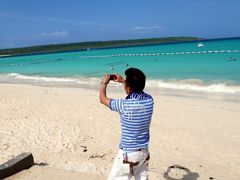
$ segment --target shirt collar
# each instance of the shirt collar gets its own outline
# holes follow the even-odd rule
[[[133,92],[129,94],[126,98],[127,99],[143,99],[147,96],[146,95],[143,91],[141,92]]]

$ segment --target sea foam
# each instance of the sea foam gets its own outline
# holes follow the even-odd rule
[[[240,93],[240,86],[226,85],[228,84],[222,83],[216,83],[208,84],[204,83],[200,80],[195,80],[195,82],[192,80],[185,80],[185,82],[181,80],[172,82],[173,81],[154,80],[150,80],[147,82],[147,86],[152,87],[164,88],[168,89],[181,90],[195,91],[204,92],[209,92],[228,93],[233,94]]]
[[[204,83],[202,80],[198,79],[175,80],[153,80],[149,79],[151,80],[147,80],[146,86],[147,88],[181,90],[200,92],[214,92],[221,93],[236,94],[240,93],[240,86],[236,85],[232,85],[225,83]],[[2,82],[7,82],[12,81],[22,83],[20,82],[29,83],[40,83],[38,84],[45,83],[49,83],[49,85],[53,85],[54,87],[54,83],[58,84],[67,85],[87,85],[85,86],[91,85],[95,85],[97,86],[101,80],[100,78],[88,77],[90,78],[84,77],[67,77],[69,78],[61,77],[54,77],[34,76],[24,75],[16,73],[11,73],[7,74],[2,74],[1,76]],[[116,83],[115,86],[119,86]]]

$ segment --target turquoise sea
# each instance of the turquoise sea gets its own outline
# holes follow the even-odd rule
[[[94,85],[99,84],[100,78],[107,73],[118,73],[124,75],[124,71],[130,67],[135,67],[139,68],[145,72],[148,80],[146,86],[162,89],[183,90],[199,92],[213,92],[240,95],[240,38],[213,40],[206,41],[182,43],[128,47],[104,49],[81,51],[57,53],[10,57],[4,57],[0,58],[0,83],[22,83],[45,84],[54,85],[54,84],[71,86],[82,85]]]

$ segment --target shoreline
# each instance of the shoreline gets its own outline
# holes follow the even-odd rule
[[[120,136],[120,128],[119,117],[117,113],[112,112],[99,103],[97,90],[92,89],[53,87],[44,87],[27,85],[9,84],[0,84],[0,123],[3,127],[0,131],[0,164],[23,151],[27,151],[32,152],[36,163],[47,163],[47,167],[73,171],[83,173],[99,175],[106,177],[112,165],[112,161],[116,154]],[[191,98],[172,96],[165,96],[161,94],[155,94],[146,90],[146,92],[151,94],[154,98],[154,112],[151,127],[151,133],[150,150],[151,154],[150,169],[150,179],[166,179],[162,177],[169,167],[177,164],[189,169],[192,173],[196,173],[201,177],[198,179],[208,179],[213,176],[216,179],[228,179],[237,180],[240,175],[236,167],[240,166],[240,155],[239,151],[240,147],[239,139],[240,135],[239,129],[240,107],[239,103],[198,98]],[[111,87],[108,93],[109,97],[118,98],[126,97],[123,91],[119,92],[113,91]],[[178,177],[186,173],[176,168],[176,173]]]
[[[148,80],[146,85],[145,90],[158,95],[167,96],[183,97],[188,98],[193,98],[211,100],[226,101],[240,103],[240,92],[232,93],[231,92],[216,92],[196,90],[190,90],[186,88],[191,88],[190,84],[185,84],[174,85],[179,89],[175,89],[167,86],[165,87],[157,87],[156,84],[159,83],[158,80]],[[88,78],[83,79],[59,78],[65,80],[65,82],[63,81],[52,81],[52,82],[44,79],[41,82],[25,78],[27,79],[11,79],[13,80],[8,79],[7,81],[4,80],[0,81],[0,86],[1,84],[12,85],[24,85],[40,87],[61,88],[88,89],[96,91],[100,90],[99,89],[99,83],[97,82],[101,82],[101,78],[90,78],[90,84],[89,82],[87,83]],[[122,93],[122,85],[118,83],[112,82],[111,82],[108,87],[108,89],[112,92]],[[240,87],[236,86],[239,90],[240,91]],[[184,88],[181,88],[181,85],[183,85]],[[202,87],[208,87],[206,86],[199,86]],[[58,80],[58,78],[54,78],[52,79],[57,79]],[[194,88],[194,86],[196,85],[192,84]],[[70,81],[67,80],[72,80],[72,82]],[[53,78],[48,78],[51,79]]]

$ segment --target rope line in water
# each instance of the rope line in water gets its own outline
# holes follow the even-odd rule
[[[29,65],[34,64],[38,64],[50,62],[61,61],[64,59],[55,59],[53,60],[41,60],[29,62],[23,63],[9,64],[4,64],[0,65],[0,67],[4,67],[17,66]]]
[[[240,50],[210,50],[206,51],[195,51],[177,52],[167,52],[149,53],[140,53],[124,54],[120,54],[104,55],[86,56],[82,56],[71,58],[74,59],[99,58],[108,58],[117,57],[121,57],[126,56],[124,57],[137,56],[157,56],[174,55],[178,55],[195,54],[204,54],[221,53],[240,53]],[[51,60],[40,60],[29,62],[22,63],[8,64],[0,64],[0,68],[3,67],[20,66],[28,65],[45,63],[59,61],[68,60],[66,59],[55,59]]]
[[[182,52],[164,52],[160,53],[162,52],[156,53],[140,53],[124,54],[119,54],[107,55],[103,55],[87,56],[82,56],[78,57],[78,59],[81,58],[106,58],[113,57],[130,56],[153,56],[170,55],[176,55],[193,54],[202,54],[219,53],[235,53],[240,52],[240,50],[210,50],[208,51],[194,51],[190,52],[192,51]],[[75,59],[77,59],[76,57]]]

